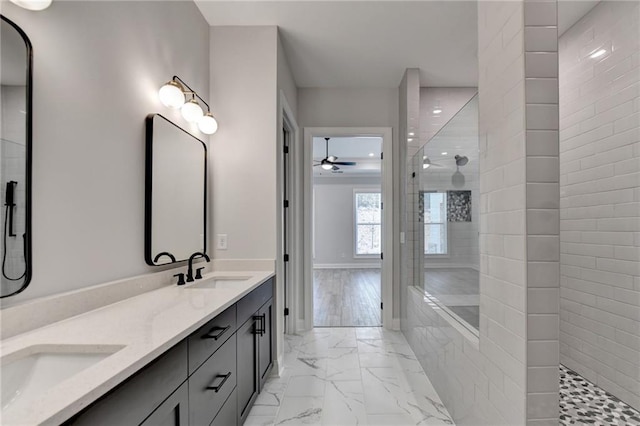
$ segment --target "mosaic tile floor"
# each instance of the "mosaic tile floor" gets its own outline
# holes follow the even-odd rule
[[[617,425],[632,426],[640,426],[640,413],[631,407],[574,372],[561,365],[560,370],[560,425],[584,425],[591,424],[601,426]]]

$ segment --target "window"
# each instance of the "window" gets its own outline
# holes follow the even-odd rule
[[[381,252],[381,218],[382,214],[381,205],[381,192],[376,192],[355,191],[355,225],[356,255],[379,255]]]
[[[447,196],[446,192],[423,192],[424,220],[424,253],[427,255],[443,255],[448,254],[447,235]]]

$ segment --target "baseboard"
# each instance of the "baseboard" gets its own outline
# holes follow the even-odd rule
[[[398,318],[394,318],[392,322],[392,329],[395,331],[400,331],[400,319]]]
[[[457,264],[435,263],[425,263],[424,266],[425,269],[431,269],[454,268],[461,268],[472,269],[478,271],[479,271],[479,267],[477,265],[469,264]]]
[[[305,331],[305,320],[303,319],[298,319],[296,322],[296,333],[298,333],[304,331]]]
[[[314,264],[313,267],[315,269],[381,269],[381,263],[353,263],[351,264],[347,263],[342,264]]]
[[[274,366],[272,375],[278,377],[282,377],[284,373],[284,363],[283,356],[281,355],[279,356],[278,356],[274,363]]]

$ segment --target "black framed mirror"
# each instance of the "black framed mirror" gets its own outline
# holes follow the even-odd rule
[[[153,266],[163,265],[186,260],[195,252],[206,253],[207,157],[207,145],[160,114],[150,114],[146,120],[146,184],[145,217],[145,262]]]
[[[0,283],[0,297],[4,298],[21,292],[28,286],[31,279],[31,210],[32,126],[32,74],[33,52],[30,40],[22,29],[4,16],[0,15],[1,19],[0,28],[0,173],[1,182],[0,189],[3,203],[1,218],[3,228],[2,241],[2,273]]]

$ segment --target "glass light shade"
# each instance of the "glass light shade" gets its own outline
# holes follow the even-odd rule
[[[218,123],[217,122],[211,113],[212,112],[207,112],[198,122],[198,126],[201,132],[209,135],[213,134],[217,131],[218,127]]]
[[[321,168],[325,170],[331,170],[333,167],[333,165],[326,163],[321,165]]]
[[[189,122],[196,122],[202,118],[204,114],[203,110],[195,99],[191,99],[182,106],[181,111],[183,118]]]
[[[47,8],[52,4],[52,0],[9,0],[13,3],[25,9],[35,11],[39,11],[43,10]]]
[[[184,93],[180,84],[174,81],[170,81],[162,86],[159,91],[159,97],[162,104],[168,107],[177,109],[184,105],[185,101],[185,97]]]

